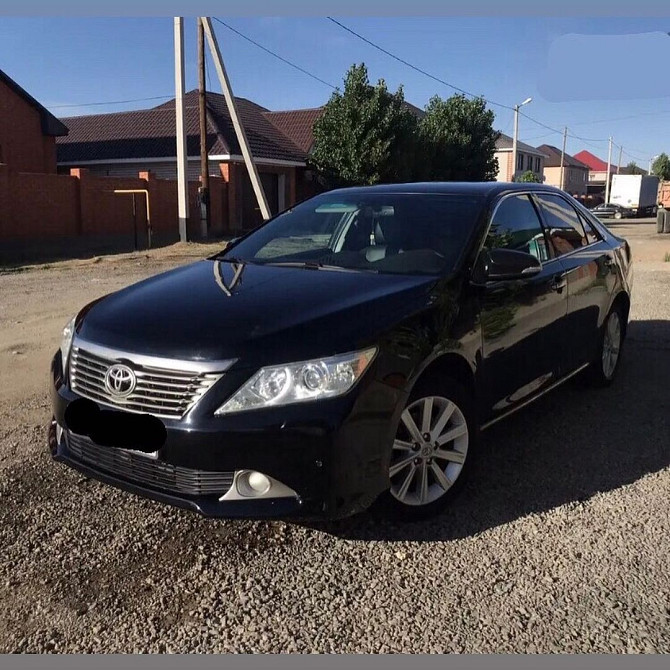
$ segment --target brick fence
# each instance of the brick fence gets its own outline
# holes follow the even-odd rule
[[[153,241],[157,244],[178,241],[177,186],[175,181],[157,179],[149,172],[140,172],[136,178],[94,176],[84,169],[72,169],[70,175],[13,172],[4,164],[0,164],[0,263],[17,262],[28,258],[78,254],[109,250],[126,250],[134,248],[134,226],[132,196],[113,192],[122,189],[140,189],[148,191]],[[210,185],[211,236],[228,234],[228,215],[227,184],[223,178],[211,177]],[[188,239],[197,239],[200,235],[200,213],[197,196],[198,182],[189,182]],[[138,246],[144,249],[147,245],[147,222],[144,194],[135,196]]]

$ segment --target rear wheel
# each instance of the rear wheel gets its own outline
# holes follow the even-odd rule
[[[617,211],[617,212],[614,213],[614,218],[617,219],[621,219],[622,217],[622,213]]]
[[[593,361],[589,369],[591,381],[600,386],[608,386],[614,380],[619,366],[625,335],[625,320],[624,311],[620,305],[615,305],[606,318],[601,336],[598,358]]]
[[[411,520],[425,518],[438,513],[449,503],[463,486],[472,462],[476,435],[476,427],[472,419],[472,403],[468,393],[458,384],[451,380],[421,385],[411,396],[402,414],[392,449],[389,470],[390,487],[381,501],[389,515]]]

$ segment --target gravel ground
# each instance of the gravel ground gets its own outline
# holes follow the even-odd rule
[[[485,433],[480,460],[470,486],[441,518],[415,525],[384,524],[365,515],[334,524],[301,525],[284,523],[210,521],[117,491],[51,462],[45,445],[45,426],[49,416],[45,387],[49,359],[69,314],[91,298],[183,261],[199,251],[128,256],[0,275],[0,652],[670,652],[670,466],[670,392],[670,263],[662,263],[661,242],[645,229],[630,232],[634,251],[639,257],[629,338],[618,381],[609,390],[593,391],[574,381]]]

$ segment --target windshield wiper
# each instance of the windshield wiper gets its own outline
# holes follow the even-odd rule
[[[364,268],[351,268],[335,265],[326,264],[313,261],[288,261],[284,262],[264,262],[263,265],[268,265],[278,267],[290,267],[314,270],[323,270],[347,272],[370,272],[377,273],[378,271],[374,269]]]

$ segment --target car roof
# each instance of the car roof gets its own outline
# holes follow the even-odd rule
[[[480,196],[491,198],[503,193],[518,191],[526,192],[530,191],[551,192],[567,195],[558,188],[542,184],[519,182],[520,183],[489,181],[483,182],[423,182],[382,184],[370,186],[360,186],[336,189],[327,193],[337,193],[357,195],[362,195],[367,193],[412,194],[442,194]]]

